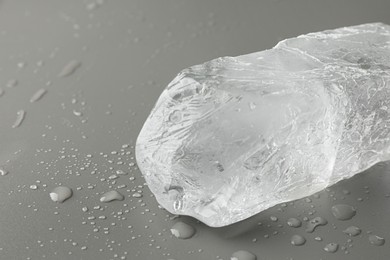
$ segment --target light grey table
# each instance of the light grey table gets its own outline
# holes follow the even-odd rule
[[[232,1],[213,0],[197,1],[86,0],[80,1],[40,0],[2,0],[0,4],[0,86],[4,93],[0,98],[0,166],[9,173],[0,177],[0,259],[172,259],[181,260],[204,259],[228,259],[235,250],[248,250],[256,254],[259,260],[300,259],[390,259],[390,227],[389,223],[390,199],[390,168],[385,164],[378,165],[368,171],[321,192],[316,196],[277,206],[237,224],[223,228],[210,228],[187,217],[175,217],[158,207],[134,162],[134,145],[139,130],[162,90],[181,69],[221,56],[234,56],[270,48],[282,39],[310,32],[376,21],[390,23],[390,0],[364,1],[302,1]],[[330,222],[313,233],[305,233],[305,221],[301,228],[293,229],[286,224],[288,217],[310,218],[323,216]],[[337,221],[330,213],[331,206],[341,202],[357,207],[357,215],[350,221]],[[198,232],[189,240],[181,240],[171,236],[170,227],[179,220],[193,225]],[[61,204],[50,201],[49,192],[58,185],[72,187],[74,194],[70,199]],[[125,200],[103,203],[98,200],[103,193],[115,188],[125,195]],[[68,77],[57,76],[70,61],[78,61],[81,65]],[[368,240],[369,231],[387,239],[384,246],[372,246]],[[362,228],[361,235],[351,238],[342,233],[350,224]],[[308,241],[300,247],[290,245],[290,237],[295,234],[303,234]],[[339,243],[340,249],[334,254],[322,250],[330,242]],[[31,103],[30,98],[42,87],[48,92],[39,100]],[[13,128],[19,110],[25,111],[25,117],[19,127]],[[112,179],[117,170],[122,170],[129,174]],[[141,192],[142,198],[133,197],[134,192]],[[275,222],[270,220],[271,215],[279,219]],[[314,237],[321,237],[323,241],[316,241]]]

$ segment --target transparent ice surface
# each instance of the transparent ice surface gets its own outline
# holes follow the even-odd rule
[[[162,93],[138,136],[136,147],[137,162],[151,190],[160,204],[172,213],[192,216],[213,227],[225,226],[240,221],[277,204],[310,195],[366,169],[378,162],[390,159],[390,25],[372,23],[307,34],[281,41],[272,49],[235,57],[223,57],[185,69],[174,79]]]

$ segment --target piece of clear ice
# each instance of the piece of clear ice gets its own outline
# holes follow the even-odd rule
[[[236,57],[223,57],[185,69],[174,79],[162,93],[138,136],[136,147],[137,162],[151,190],[160,204],[173,214],[190,215],[213,227],[224,226],[242,220],[277,204],[310,195],[368,168],[377,162],[390,159],[390,25],[372,23],[303,35],[280,42],[272,49]]]

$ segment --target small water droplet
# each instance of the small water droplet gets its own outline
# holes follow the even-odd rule
[[[8,173],[8,171],[3,168],[0,168],[0,175],[3,176],[7,175]]]
[[[83,115],[84,114],[80,111],[73,110],[73,113],[74,115],[79,117]]]
[[[275,216],[270,216],[270,220],[274,222],[278,221],[278,218]]]
[[[136,192],[132,194],[132,197],[139,198],[143,197],[141,196],[143,195],[137,192]]]
[[[58,77],[66,77],[71,75],[81,66],[81,62],[76,60],[72,60],[66,64],[58,75]]]
[[[290,218],[289,220],[288,218],[287,224],[291,227],[297,228],[301,226],[302,222],[299,219],[295,218]]]
[[[34,190],[38,189],[37,185],[30,185],[30,189]]]
[[[121,175],[126,175],[129,173],[122,171],[124,170],[118,170],[117,169],[116,174]]]
[[[111,175],[107,178],[110,180],[113,180],[118,178],[118,176],[114,174],[115,175]]]
[[[257,256],[250,252],[245,250],[241,250],[234,252],[231,257],[231,260],[257,260]]]
[[[86,8],[86,10],[90,11],[94,10],[98,7],[97,3],[91,2],[93,3],[88,3],[85,8]]]
[[[318,241],[322,241],[322,237],[315,237],[314,240]]]
[[[295,246],[300,246],[305,244],[306,240],[303,236],[299,235],[293,235],[291,239],[291,244]]]
[[[317,193],[313,195],[314,198],[319,199],[320,198],[320,194]]]
[[[320,217],[316,217],[312,219],[307,223],[306,232],[310,233],[314,232],[315,229],[319,226],[323,226],[327,224],[329,222],[324,218]]]
[[[11,79],[6,83],[6,87],[11,88],[15,87],[16,85],[17,87],[18,81],[15,79]]]
[[[27,65],[27,63],[25,62],[20,62],[16,64],[18,65],[17,66],[21,69],[26,67]]]
[[[52,201],[61,203],[68,199],[72,196],[73,192],[72,191],[69,187],[63,186],[59,186],[55,188],[49,193],[49,194]]]
[[[369,235],[368,239],[370,243],[370,244],[378,246],[381,246],[385,244],[385,239],[376,235]]]
[[[113,190],[105,193],[104,193],[100,199],[101,202],[110,202],[116,200],[120,200],[118,201],[124,200],[124,196],[117,191]]]
[[[339,245],[336,243],[330,243],[328,244],[324,247],[324,249],[325,251],[331,253],[335,253],[338,249]]]
[[[47,92],[47,90],[43,88],[42,88],[38,90],[32,95],[31,99],[30,97],[30,102],[32,103],[40,100]]]
[[[12,128],[16,128],[20,126],[22,123],[25,117],[26,113],[24,110],[20,110],[17,112],[17,116],[15,121],[13,125],[12,124]]]
[[[190,238],[194,235],[196,231],[194,227],[190,225],[183,222],[178,222],[174,224],[170,230],[173,235],[178,238],[182,239],[186,239]]]
[[[332,206],[331,211],[335,218],[339,220],[348,220],[352,218],[356,215],[356,209],[353,207],[349,205],[343,204],[340,204]]]
[[[351,226],[347,228],[342,232],[349,235],[350,236],[356,236],[360,234],[361,233],[361,229],[355,226]]]

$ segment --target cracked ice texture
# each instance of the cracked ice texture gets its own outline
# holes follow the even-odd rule
[[[372,23],[307,34],[282,41],[272,49],[235,57],[223,57],[185,69],[174,79],[162,93],[145,123],[137,140],[136,149],[137,162],[151,190],[160,204],[172,213],[192,216],[213,227],[225,226],[240,221],[277,204],[310,195],[343,179],[349,178],[378,162],[390,159],[390,26],[379,23]]]

